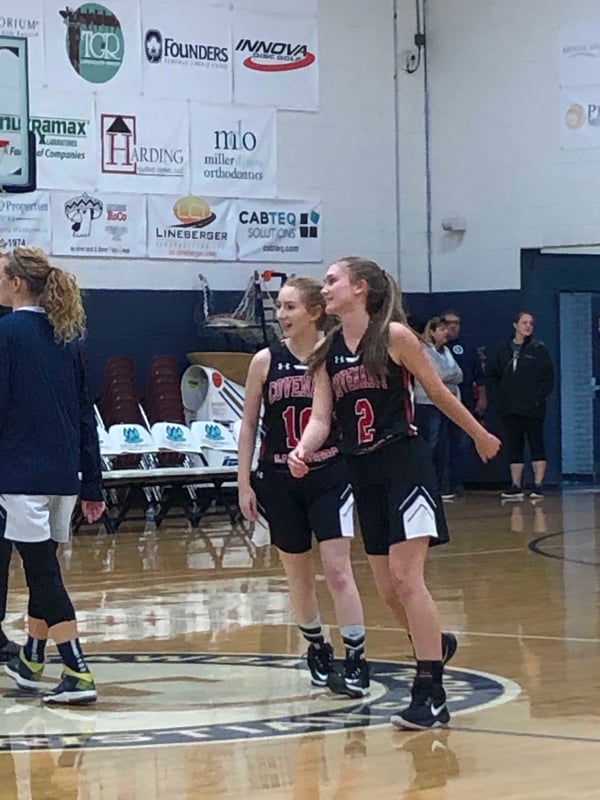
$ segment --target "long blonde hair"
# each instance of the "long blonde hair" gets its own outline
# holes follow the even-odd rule
[[[386,376],[388,371],[389,326],[391,322],[408,323],[402,304],[400,288],[392,277],[374,262],[361,257],[352,256],[342,258],[337,262],[348,270],[351,283],[355,284],[361,280],[365,280],[367,287],[366,308],[369,318],[368,328],[362,338],[359,349],[363,364],[370,375],[382,378]],[[342,327],[338,323],[326,336],[313,352],[307,361],[312,373],[325,362],[334,334]]]
[[[47,255],[40,248],[23,246],[14,249],[6,255],[5,273],[10,278],[18,277],[24,280],[31,295],[39,297],[39,305],[43,307],[54,330],[56,342],[69,342],[85,336],[85,313],[82,302],[80,290],[73,275],[51,264]]]

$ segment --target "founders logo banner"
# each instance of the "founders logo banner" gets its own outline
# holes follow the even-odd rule
[[[13,195],[7,194],[0,194],[0,252],[10,250],[18,246],[37,246],[50,253],[50,224],[49,193],[44,191]]]
[[[235,201],[187,195],[179,197],[148,197],[148,255],[153,258],[199,259],[227,261],[236,259],[235,226]]]
[[[191,103],[191,133],[192,192],[201,194],[234,197],[271,197],[277,194],[276,176],[277,164],[276,131],[276,113],[274,108],[254,108],[238,106],[204,106]]]
[[[99,188],[108,191],[134,191],[161,194],[186,193],[189,189],[189,121],[187,104],[180,102],[134,100],[130,102],[102,97],[98,99],[97,107],[100,148],[99,158],[100,166]]]
[[[52,253],[59,255],[84,255],[114,257],[142,257],[146,255],[146,245],[145,224],[146,213],[144,196],[123,194],[113,195],[94,192],[53,192],[51,197]]]
[[[263,200],[249,201],[237,200],[236,205],[238,261],[291,262],[322,262],[321,235],[321,203],[301,200]]]
[[[92,95],[60,94],[44,90],[36,93],[31,108],[30,129],[35,133],[37,161],[37,183],[39,187],[53,189],[67,189],[75,186],[83,190],[93,188],[97,178],[96,149],[96,133]]]
[[[144,93],[148,96],[175,99],[192,99],[214,103],[227,103],[231,102],[232,84],[231,29],[229,10],[206,6],[192,0],[174,0],[168,4],[161,0],[144,0],[142,7],[142,68]]]
[[[234,14],[233,38],[234,98],[236,102],[254,105],[271,105],[282,109],[317,111],[319,91],[318,80],[317,18],[293,18],[239,11]]]
[[[92,2],[68,2],[57,0],[44,0],[44,6],[46,41],[45,45],[47,82],[51,89],[61,91],[81,91],[82,87],[100,93],[107,91],[122,91],[128,94],[138,94],[141,89],[141,56],[139,44],[140,17],[138,4],[127,0],[106,0],[102,3]]]

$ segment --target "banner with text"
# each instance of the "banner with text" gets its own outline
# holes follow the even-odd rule
[[[563,27],[560,31],[560,52],[559,56],[560,62],[560,86],[573,86],[595,84],[600,84],[600,28],[591,26],[587,28],[571,28]]]
[[[204,106],[191,103],[191,139],[192,193],[231,197],[271,197],[277,195],[277,181],[276,111],[272,108],[254,108],[246,106]]]
[[[42,0],[28,0],[25,4],[19,0],[0,0],[0,36],[23,37],[27,38],[28,46],[28,67],[30,91],[42,85],[45,81],[43,22],[43,7]]]
[[[184,102],[152,101],[137,99],[126,101],[102,97],[97,99],[97,115],[100,146],[97,156],[99,169],[98,188],[107,191],[126,191],[162,194],[183,194],[189,191],[190,174],[189,151],[189,125],[188,104]]]
[[[319,202],[296,200],[258,200],[252,201],[237,200],[236,205],[237,239],[238,261],[296,262],[322,262],[321,235],[321,206]]]
[[[78,189],[83,190],[95,187],[98,170],[96,160],[96,128],[94,114],[93,97],[89,95],[58,94],[47,90],[41,90],[32,99],[30,128],[35,133],[37,160],[37,185],[42,188],[57,189]]]
[[[600,147],[600,84],[596,86],[588,86],[579,88],[573,87],[561,91],[560,103],[561,107],[561,148],[565,150]]]
[[[193,0],[173,0],[168,5],[161,0],[144,0],[142,8],[142,77],[145,96],[173,99],[192,99],[216,103],[230,103],[232,94],[231,15],[228,9],[204,6]]]
[[[235,225],[235,200],[209,198],[194,196],[150,196],[148,200],[148,254],[151,258],[178,259],[236,260]]]
[[[319,93],[318,75],[317,18],[292,18],[239,11],[234,14],[233,33],[234,101],[254,105],[271,105],[281,109],[302,110],[317,110]]]
[[[46,55],[46,79],[50,88],[57,91],[119,92],[124,96],[137,95],[141,89],[140,4],[129,0],[103,0],[103,4],[96,2],[73,3],[70,7],[64,0],[44,0],[45,51]]]
[[[9,195],[0,193],[0,252],[10,250],[19,246],[36,246],[49,253],[51,243],[50,226],[49,193],[44,191],[39,191],[30,193]]]
[[[76,255],[118,257],[144,257],[146,253],[145,196],[123,194],[111,195],[94,192],[82,193],[53,192],[51,196],[52,252],[58,255]]]

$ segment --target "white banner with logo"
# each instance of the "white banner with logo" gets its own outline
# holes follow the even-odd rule
[[[150,258],[181,259],[236,260],[235,225],[235,200],[210,198],[194,196],[150,196],[148,200],[148,254]]]
[[[245,106],[206,106],[191,104],[191,139],[192,193],[231,197],[271,197],[277,195],[276,111],[272,108],[256,108]]]
[[[288,16],[317,16],[317,0],[233,0],[233,5],[234,9],[242,9],[256,12],[265,13],[281,14]]]
[[[319,202],[296,200],[237,200],[236,207],[238,261],[290,262],[322,262],[321,233],[321,206]]]
[[[575,86],[595,84],[600,84],[600,27],[591,26],[587,28],[571,28],[563,27],[560,31],[560,86]]]
[[[560,99],[561,111],[561,148],[565,150],[600,147],[600,84],[596,86],[589,86],[562,90]]]
[[[83,190],[95,187],[98,170],[96,155],[97,145],[93,98],[90,94],[85,95],[59,94],[46,90],[42,90],[34,96],[31,106],[30,128],[35,135],[36,145],[37,185],[42,188],[57,189],[78,189]]]
[[[0,252],[12,249],[18,246],[36,246],[49,253],[51,244],[50,227],[49,193],[43,191],[21,194],[0,194]]]
[[[134,99],[129,101],[116,98],[100,97],[97,101],[97,121],[99,144],[97,160],[99,174],[97,187],[105,191],[126,191],[162,194],[188,193],[189,189],[190,172],[189,153],[189,125],[188,104],[180,101],[153,101]]]
[[[56,91],[120,92],[123,96],[138,95],[141,89],[140,4],[129,0],[105,0],[101,3],[76,0],[70,4],[62,0],[44,0],[45,49],[46,57],[46,77],[48,86]]]
[[[112,257],[144,257],[146,253],[146,220],[145,197],[138,195],[119,194],[113,195],[94,192],[53,192],[51,196],[52,252],[58,255],[78,255]]]
[[[27,38],[28,46],[28,67],[30,91],[45,83],[43,25],[43,7],[42,0],[28,0],[24,2],[20,0],[0,0],[0,36],[23,37]]]
[[[239,11],[234,13],[233,19],[234,67],[234,101],[254,105],[271,105],[281,109],[304,110],[317,110],[319,93],[318,73],[317,18],[289,18],[280,16],[259,14]]]
[[[230,103],[232,94],[231,21],[231,15],[228,9],[205,6],[194,0],[173,0],[168,4],[161,0],[144,0],[142,7],[142,39],[141,43],[143,88],[146,96],[175,99],[192,99],[216,103]]]

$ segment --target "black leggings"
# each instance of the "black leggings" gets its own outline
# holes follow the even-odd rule
[[[543,438],[543,418],[513,414],[502,417],[506,435],[506,444],[509,463],[514,464],[524,463],[525,439],[529,445],[531,461],[546,461],[546,456]]]
[[[52,539],[42,542],[27,543],[23,542],[13,542],[21,557],[29,590],[28,613],[30,617],[43,620],[50,627],[60,623],[75,620],[75,612],[69,596],[63,582],[59,563],[56,555],[57,545]]]

